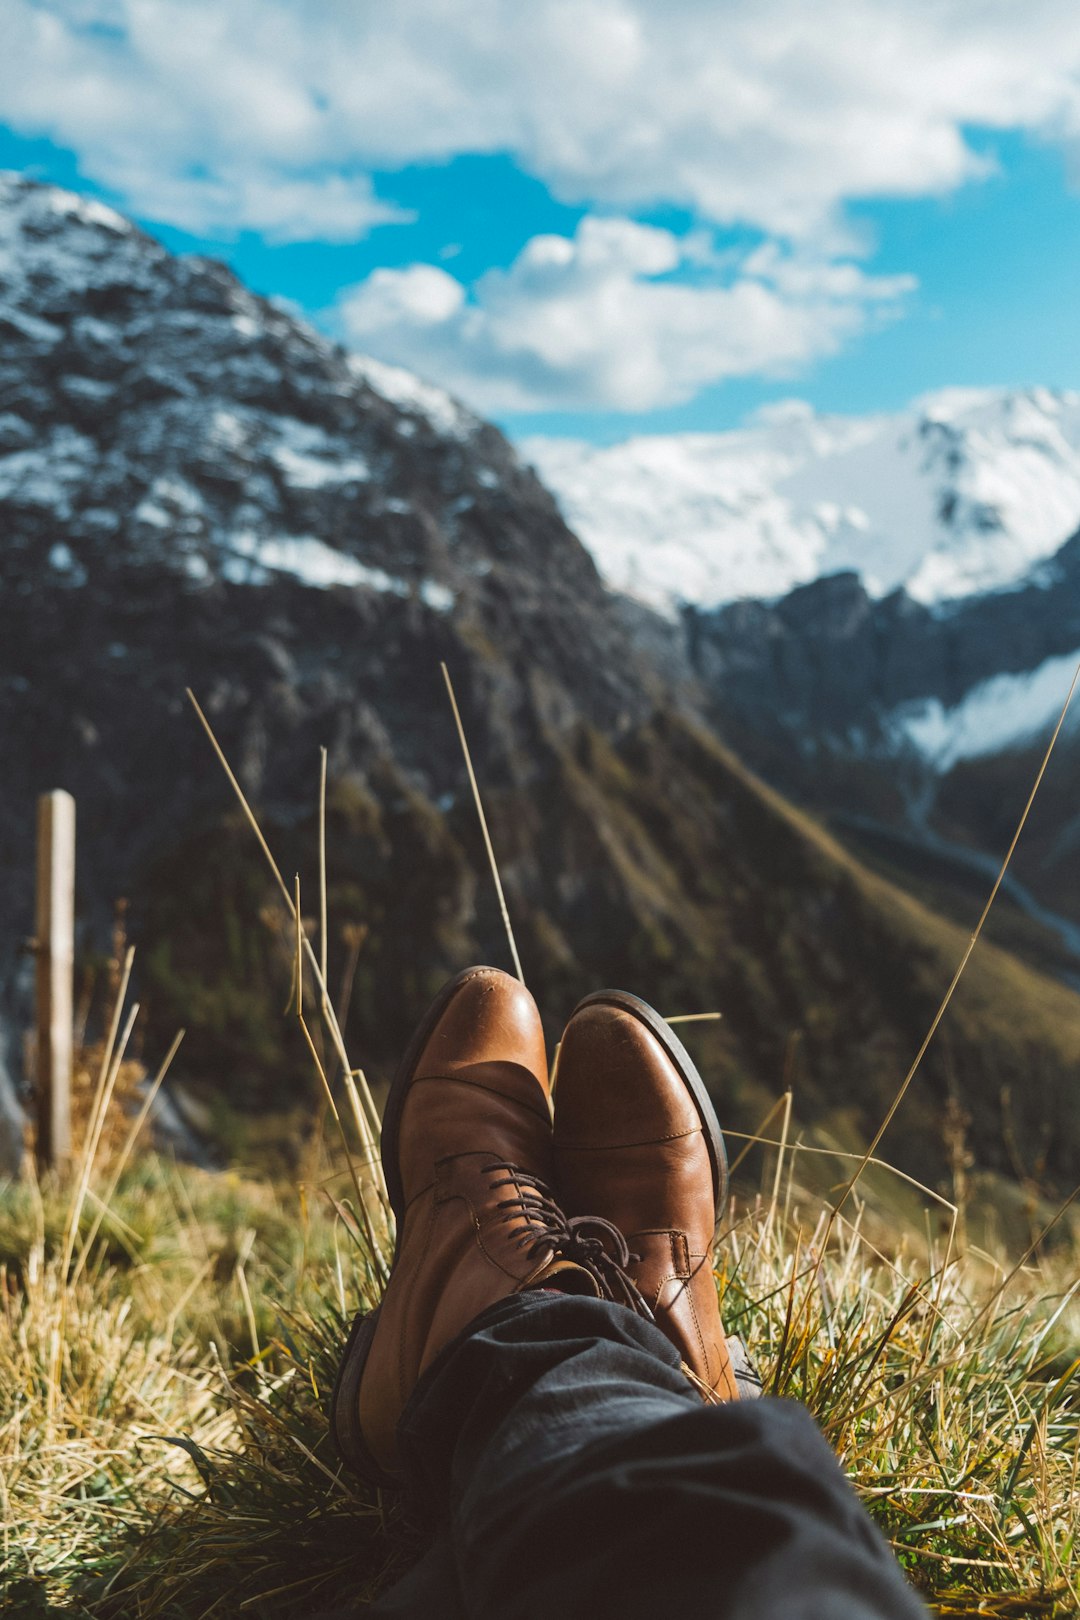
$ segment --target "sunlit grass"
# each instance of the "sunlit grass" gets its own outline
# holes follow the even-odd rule
[[[420,1543],[392,1497],[378,1498],[343,1472],[329,1442],[325,1403],[352,1310],[375,1299],[379,1286],[353,1222],[313,1186],[277,1192],[226,1173],[194,1172],[149,1156],[128,1167],[83,1276],[66,1286],[61,1273],[62,1193],[21,1184],[0,1192],[0,1252],[4,1257],[0,1347],[0,1458],[4,1593],[14,1612],[129,1617],[236,1615],[308,1616],[317,1608],[365,1601],[405,1565]],[[825,1206],[794,1177],[792,1157],[772,1196],[736,1202],[717,1260],[726,1321],[746,1339],[770,1391],[806,1402],[912,1578],[940,1614],[1065,1615],[1077,1612],[1080,1313],[1070,1286],[1078,1268],[1070,1241],[1012,1276],[979,1252],[946,1257],[947,1240],[900,1226],[895,1213],[872,1201],[835,1224],[824,1248]]]

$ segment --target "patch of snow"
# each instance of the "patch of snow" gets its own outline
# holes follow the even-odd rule
[[[63,328],[56,324],[39,318],[17,308],[14,304],[4,302],[0,304],[0,321],[5,322],[33,341],[51,346],[55,345],[63,337]]]
[[[461,438],[469,436],[478,426],[478,420],[447,392],[424,381],[408,370],[357,354],[349,354],[348,365],[351,373],[390,402],[409,412],[422,415],[439,432],[447,436]]]
[[[238,531],[227,537],[231,556],[223,567],[227,577],[237,582],[264,582],[270,572],[285,573],[314,588],[326,588],[338,585],[367,588],[399,595],[408,595],[408,585],[379,569],[373,568],[311,536],[261,536],[251,531]]]
[[[67,425],[54,430],[50,439],[41,446],[0,457],[0,497],[13,498],[23,504],[52,510],[62,520],[70,515],[70,491],[84,481],[97,460],[97,448],[92,441]]]
[[[234,549],[221,560],[220,569],[223,578],[234,584],[247,586],[267,584],[272,576],[256,562],[251,551],[245,550],[245,537],[241,534],[231,537]]]
[[[247,448],[249,435],[248,427],[237,413],[219,407],[213,413],[210,425],[210,437],[215,444],[227,452],[238,452]]]
[[[131,233],[133,228],[130,222],[115,210],[96,200],[54,187],[48,187],[45,193],[47,206],[64,217],[75,218],[85,224],[98,226],[117,234],[125,235]]]
[[[208,563],[202,555],[196,552],[183,553],[182,560],[183,571],[192,579],[201,582],[207,579],[210,572]]]
[[[122,341],[121,329],[114,323],[108,322],[94,316],[80,315],[72,322],[72,333],[81,342],[94,342],[105,348],[116,348]]]
[[[421,584],[419,594],[424,603],[435,611],[442,613],[450,612],[453,608],[455,603],[454,593],[446,587],[434,581],[425,581]]]
[[[24,448],[31,444],[36,435],[29,421],[14,412],[2,412],[0,416],[0,444],[6,449]]]
[[[145,496],[135,509],[133,516],[135,521],[159,528],[169,528],[173,520],[172,515],[148,496]]]
[[[103,533],[114,533],[120,526],[119,516],[114,509],[102,507],[90,507],[82,509],[81,516],[81,522],[83,529],[96,529]]]
[[[1049,658],[1032,671],[994,676],[972,688],[959,704],[947,709],[935,698],[897,712],[893,721],[902,735],[939,771],[947,771],[960,760],[982,757],[1029,743],[1056,724],[1080,658],[1080,649],[1066,655]],[[1080,711],[1069,711],[1072,726],[1080,725]]]
[[[65,393],[71,396],[95,403],[101,403],[112,397],[115,391],[114,385],[101,380],[80,375],[69,375],[63,379],[61,385]]]
[[[310,588],[323,589],[338,586],[367,589],[406,599],[414,593],[410,583],[379,568],[369,566],[311,536],[261,535],[251,530],[237,530],[228,535],[220,572],[233,584],[264,585],[275,574],[287,574]],[[454,593],[436,581],[422,581],[418,591],[421,600],[435,611],[446,614],[454,607]],[[184,565],[192,577],[203,577],[190,566],[197,559],[187,558]]]
[[[370,469],[366,461],[358,457],[336,460],[322,460],[312,456],[305,456],[285,446],[279,446],[272,454],[288,483],[297,488],[317,488],[340,485],[351,482],[365,482],[370,479]]]
[[[315,489],[371,480],[371,472],[367,461],[359,455],[344,453],[322,430],[289,418],[279,418],[276,425],[279,440],[270,452],[288,483],[297,488]]]
[[[76,587],[84,585],[87,579],[86,571],[65,542],[56,542],[51,547],[49,553],[49,564],[53,571],[63,577],[68,585]]]
[[[205,504],[201,493],[192,485],[182,478],[175,475],[156,477],[150,489],[150,497],[159,503],[166,503],[177,511],[189,515],[195,515],[203,512]]]

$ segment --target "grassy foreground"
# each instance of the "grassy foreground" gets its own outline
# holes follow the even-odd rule
[[[93,1193],[85,1200],[65,1275],[64,1250],[72,1193],[23,1183],[0,1188],[0,1456],[2,1613],[111,1617],[309,1616],[336,1603],[362,1604],[404,1567],[421,1542],[391,1497],[380,1499],[343,1474],[328,1442],[324,1403],[350,1313],[378,1293],[374,1266],[351,1215],[350,1182],[324,1160],[308,1185],[279,1192],[230,1174],[199,1173],[148,1155],[127,1166],[90,1247],[83,1243],[100,1211]],[[828,1231],[820,1201],[797,1187],[791,1157],[768,1178],[767,1195],[736,1202],[718,1260],[726,1321],[746,1338],[771,1390],[808,1403],[912,1579],[940,1615],[1055,1616],[1080,1610],[1080,1420],[1076,1374],[1080,1356],[1076,1255],[1068,1243],[1010,1275],[987,1255],[952,1249],[855,1201]]]

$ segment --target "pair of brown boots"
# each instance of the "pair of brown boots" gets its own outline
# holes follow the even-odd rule
[[[721,1132],[699,1074],[667,1024],[647,1004],[624,992],[606,991],[587,997],[570,1017],[559,1052],[553,1124],[545,1045],[537,1007],[525,986],[494,968],[478,967],[459,975],[441,992],[415,1035],[391,1088],[384,1116],[382,1157],[398,1234],[390,1279],[378,1310],[357,1319],[343,1356],[332,1400],[332,1425],[340,1452],[356,1471],[376,1485],[400,1484],[395,1428],[418,1378],[442,1349],[479,1314],[507,1295],[538,1286],[613,1300],[650,1317],[680,1352],[685,1370],[706,1399],[731,1399],[739,1393],[721,1321],[712,1262],[713,1235],[726,1197],[726,1160]]]

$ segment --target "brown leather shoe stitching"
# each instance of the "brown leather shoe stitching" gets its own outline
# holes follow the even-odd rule
[[[610,1143],[601,1139],[594,1143],[577,1143],[561,1145],[560,1152],[567,1155],[578,1153],[618,1151],[644,1147],[657,1146],[667,1143],[705,1135],[700,1127],[693,1127],[685,1131],[672,1132],[666,1135],[648,1137],[640,1140]]]
[[[702,1360],[701,1364],[705,1367],[708,1381],[710,1385],[714,1385],[710,1360],[702,1332],[692,1290],[686,1281],[681,1291],[686,1296]]]
[[[446,1074],[430,1074],[417,1077],[412,1083],[412,1091],[416,1091],[421,1087],[433,1082],[444,1088],[447,1084],[458,1085],[490,1094],[491,1088],[467,1077],[462,1071]],[[549,1111],[545,1105],[535,1106],[525,1099],[502,1092],[496,1094],[543,1121],[549,1122]]]

